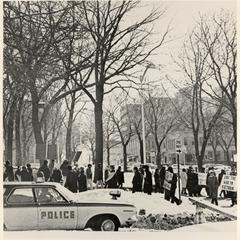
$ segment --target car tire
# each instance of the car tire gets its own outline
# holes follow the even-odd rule
[[[94,228],[94,230],[99,231],[118,231],[119,225],[116,220],[112,217],[111,216],[107,217],[109,216],[105,216],[100,218],[99,219],[96,224]]]

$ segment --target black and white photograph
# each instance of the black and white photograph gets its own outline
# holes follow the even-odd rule
[[[167,233],[179,236],[187,231],[193,237],[198,233],[229,232],[230,240],[237,240],[238,199],[237,188],[237,1],[208,1],[106,0],[40,1],[2,1],[2,15],[2,141],[3,239],[85,239],[95,233],[95,239],[117,239],[113,236],[122,236],[126,239],[138,239],[141,235],[154,234],[158,240]]]

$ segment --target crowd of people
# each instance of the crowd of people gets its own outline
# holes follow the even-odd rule
[[[149,195],[153,192],[160,193],[164,193],[164,198],[172,203],[180,204],[181,202],[179,198],[177,198],[176,193],[178,177],[171,166],[167,168],[163,166],[152,174],[148,165],[143,165],[138,168],[136,167],[133,168],[134,175],[132,181],[132,193],[139,192],[143,192]],[[93,189],[93,180],[92,165],[88,164],[87,168],[80,167],[76,163],[73,167],[66,159],[59,168],[56,167],[55,160],[51,160],[49,164],[47,160],[45,160],[38,170],[36,177],[42,177],[46,181],[58,182],[61,183],[72,192],[80,192]],[[201,194],[202,189],[205,188],[206,192],[212,203],[218,205],[218,198],[230,197],[232,201],[231,206],[237,205],[237,193],[223,190],[222,189],[218,196],[218,190],[223,177],[227,173],[223,169],[220,174],[216,175],[213,168],[209,168],[207,172],[206,183],[205,185],[199,185],[198,172],[191,167],[187,169],[182,169],[180,174],[181,186],[181,195],[193,197],[203,196]],[[98,178],[96,182],[96,188],[100,187],[111,188],[123,188],[124,178],[124,173],[119,166],[115,172],[115,166],[111,165],[112,166],[107,166],[104,172],[104,182],[101,177],[100,186]],[[23,167],[18,166],[15,172],[9,161],[5,162],[4,180],[13,181],[34,181],[33,170],[30,163]],[[164,187],[164,183],[166,178],[166,170],[173,175],[169,182],[170,186],[169,188]],[[231,175],[236,175],[236,170],[230,172]],[[154,184],[153,185],[153,179],[154,177]]]

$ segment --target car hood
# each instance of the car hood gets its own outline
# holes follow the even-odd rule
[[[100,205],[105,204],[116,205],[123,205],[131,207],[135,207],[133,203],[131,201],[121,200],[121,196],[115,200],[116,199],[112,199],[112,196],[109,195],[109,192],[115,189],[95,189],[97,190],[92,190],[79,193],[76,193],[77,201],[77,203],[82,204],[94,205],[98,204]],[[120,190],[122,195],[123,190]]]

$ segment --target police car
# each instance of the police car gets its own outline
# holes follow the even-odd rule
[[[71,230],[79,230],[87,228],[90,228],[95,231],[117,231],[119,227],[128,226],[135,222],[137,211],[135,205],[119,202],[121,201],[116,200],[119,196],[119,192],[111,192],[112,198],[111,200],[110,196],[108,201],[101,201],[97,199],[94,201],[81,201],[81,194],[75,194],[70,191],[58,183],[48,182],[39,183],[33,182],[5,182],[3,188],[4,186],[4,230]]]

